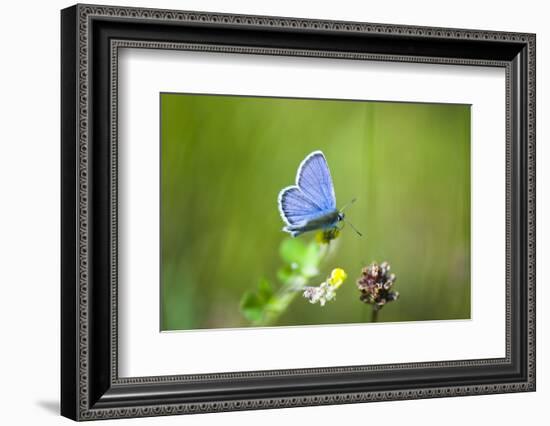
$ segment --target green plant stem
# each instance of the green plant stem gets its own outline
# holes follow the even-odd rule
[[[367,323],[368,321],[368,307],[365,305],[364,304],[364,309],[361,310],[360,321],[363,323]]]
[[[278,305],[265,310],[262,320],[254,324],[257,326],[265,326],[272,325],[278,318],[281,315],[285,312],[291,303],[295,300],[296,296],[299,292],[291,290],[287,288],[283,288],[278,291],[275,297],[278,301]]]
[[[371,322],[376,323],[378,321],[378,317],[379,309],[375,306],[373,306],[371,318]]]
[[[301,294],[302,290],[298,290],[292,285],[287,284],[280,288],[275,297],[279,302],[278,306],[275,309],[269,310],[264,314],[263,319],[254,325],[263,326],[271,325],[287,310],[291,303],[295,300],[297,295]],[[319,255],[318,264],[321,264],[328,254],[329,250],[329,244],[325,246],[321,245],[319,247]],[[302,287],[307,286],[308,282],[311,277],[308,277]]]

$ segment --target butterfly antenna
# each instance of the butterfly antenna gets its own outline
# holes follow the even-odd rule
[[[361,237],[364,235],[350,222],[346,220],[346,224],[347,222],[357,234]]]
[[[346,208],[354,203],[354,202],[358,199],[354,197],[354,198],[340,209],[340,212],[343,212]],[[352,223],[346,220],[345,219],[346,224],[347,222],[357,234],[362,237],[362,233],[359,231],[357,229]]]
[[[343,206],[340,210],[340,212],[342,212],[349,206],[353,204],[356,200],[356,198],[353,198],[352,200]]]

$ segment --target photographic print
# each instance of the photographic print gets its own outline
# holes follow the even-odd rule
[[[301,326],[379,322],[470,319],[470,105],[165,93],[160,94],[161,142],[161,331],[274,326]]]
[[[340,21],[77,4],[61,12],[61,414],[73,421],[265,409],[536,391],[536,196],[536,35],[532,33]]]

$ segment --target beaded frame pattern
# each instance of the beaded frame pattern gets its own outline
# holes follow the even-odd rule
[[[535,390],[535,36],[531,34],[332,21],[133,8],[78,5],[78,76],[77,80],[78,100],[78,152],[77,167],[78,189],[78,369],[77,373],[78,393],[78,419],[84,420],[181,414],[349,403],[527,391]],[[527,382],[466,386],[457,386],[372,392],[339,393],[294,397],[284,397],[199,403],[180,403],[130,408],[93,409],[89,407],[88,375],[89,371],[88,299],[89,167],[88,156],[89,112],[89,36],[90,20],[95,17],[113,17],[135,19],[142,21],[166,21],[249,26],[260,28],[297,28],[325,31],[409,35],[417,37],[519,42],[527,44],[528,54],[527,97],[528,106],[527,127],[528,136],[527,147],[528,179],[527,183],[528,223],[527,272],[528,309],[527,338]],[[510,181],[511,153],[511,125],[510,68],[505,62],[448,58],[421,58],[412,56],[380,55],[306,50],[261,48],[120,40],[111,40],[111,157],[112,161],[111,176],[111,342],[112,346],[111,381],[116,384],[133,383],[161,383],[232,378],[261,377],[369,371],[389,369],[461,366],[475,366],[510,362],[511,323],[510,236],[511,185]],[[117,364],[118,329],[117,324],[117,128],[117,88],[118,48],[136,48],[190,50],[229,53],[321,57],[337,59],[356,59],[386,61],[438,63],[506,67],[506,206],[506,358],[422,363],[287,370],[199,375],[119,378]]]

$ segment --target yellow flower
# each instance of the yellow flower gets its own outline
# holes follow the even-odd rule
[[[331,228],[324,230],[317,233],[315,237],[318,244],[326,244],[330,243],[330,241],[335,239],[338,238],[339,234],[340,234],[340,230],[336,228]]]
[[[329,276],[328,282],[330,285],[336,289],[340,287],[343,283],[346,280],[347,276],[346,272],[341,268],[335,268],[331,273],[330,278]]]

